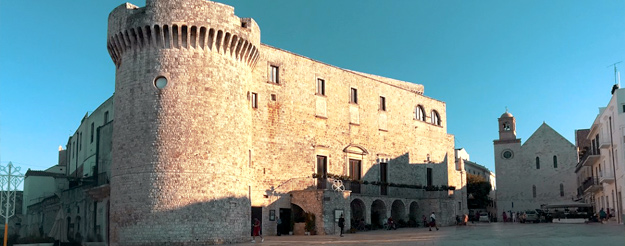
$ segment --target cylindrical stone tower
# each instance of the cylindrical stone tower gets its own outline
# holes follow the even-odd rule
[[[251,114],[248,91],[252,78],[252,70],[259,57],[260,31],[253,19],[243,19],[235,16],[233,7],[204,0],[147,0],[146,7],[142,8],[129,4],[120,5],[109,14],[108,49],[116,68],[115,99],[115,116],[113,138],[113,161],[111,169],[110,245],[199,245],[238,242],[248,239],[250,234],[249,161]]]

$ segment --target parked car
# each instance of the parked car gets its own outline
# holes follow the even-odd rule
[[[488,214],[489,213],[484,212],[480,212],[479,221],[480,222],[489,222],[490,224],[490,220]]]
[[[528,222],[533,222],[535,223],[540,222],[540,218],[538,214],[535,210],[527,210],[525,213],[526,216],[525,221]]]

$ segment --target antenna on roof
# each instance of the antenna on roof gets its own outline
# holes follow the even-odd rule
[[[612,89],[611,93],[613,94],[615,90],[620,88],[620,72],[618,72],[616,65],[622,62],[623,61],[619,61],[619,62],[614,63],[606,67],[614,67],[614,73],[615,83]]]

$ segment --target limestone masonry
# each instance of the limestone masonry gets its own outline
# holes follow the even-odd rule
[[[577,161],[577,152],[575,146],[544,122],[522,145],[520,139],[516,139],[516,120],[512,114],[506,112],[498,119],[499,127],[499,139],[494,140],[494,153],[496,169],[497,203],[497,217],[501,220],[505,211],[510,219],[510,212],[523,212],[543,208],[545,205],[571,201],[576,197],[575,168]]]
[[[110,190],[110,245],[203,245],[245,241],[250,239],[252,217],[261,218],[264,235],[277,233],[276,217],[281,217],[283,233],[297,232],[304,226],[302,213],[315,214],[313,233],[334,234],[338,229],[335,220],[344,213],[348,228],[362,219],[366,224],[381,225],[391,216],[397,221],[420,222],[421,216],[435,211],[441,224],[451,224],[455,215],[466,213],[466,195],[460,192],[465,175],[455,165],[453,136],[447,134],[446,103],[423,95],[424,86],[343,69],[260,43],[260,28],[253,19],[236,17],[231,6],[203,0],[147,0],[145,8],[126,3],[113,10],[109,16],[108,49],[116,70]],[[343,186],[334,182],[343,179]]]

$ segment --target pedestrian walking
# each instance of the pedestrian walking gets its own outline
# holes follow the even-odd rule
[[[601,223],[604,223],[606,218],[606,213],[602,207],[599,213],[600,217],[600,219]]]
[[[282,223],[281,219],[277,216],[276,218],[277,228],[277,236],[281,236]]]
[[[507,218],[507,213],[505,211],[502,213],[503,221],[503,222],[507,222],[508,216]]]
[[[342,213],[338,221],[338,225],[340,229],[340,237],[343,237],[344,226],[345,222],[344,216]]]
[[[434,226],[438,232],[439,229],[436,223],[436,217],[434,212],[432,212],[432,214],[430,216],[430,224],[429,231],[431,231],[431,228]]]
[[[261,233],[261,224],[258,218],[254,218],[253,233],[253,240],[250,242],[254,243],[256,242],[255,239],[256,236],[260,236],[261,240],[261,242],[264,242],[264,239]]]

